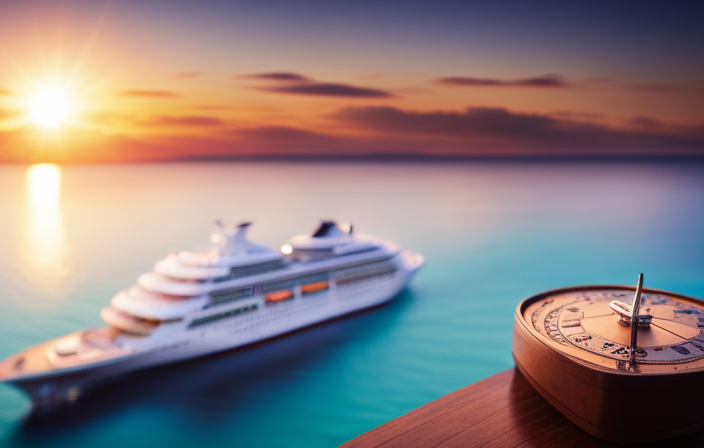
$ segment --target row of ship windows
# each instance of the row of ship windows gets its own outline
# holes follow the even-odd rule
[[[272,292],[265,295],[264,299],[267,304],[271,304],[282,301],[294,298],[294,293],[293,289],[286,289]],[[329,289],[329,281],[322,281],[301,286],[301,293],[303,297],[316,293],[325,291]]]
[[[250,305],[207,316],[201,318],[195,319],[190,323],[189,328],[192,328],[201,325],[206,324],[222,319],[235,316],[244,313],[256,310],[259,306],[256,304],[252,304]]]
[[[293,298],[293,289],[297,286],[301,286],[302,295],[325,290],[329,288],[329,273],[323,273],[313,274],[285,280],[250,287],[229,289],[214,292],[210,294],[211,299],[209,306],[217,305],[235,300],[251,297],[256,293],[264,293],[266,302],[275,302],[288,299]],[[396,270],[387,265],[385,266],[369,266],[362,270],[358,269],[354,272],[350,272],[342,279],[336,280],[336,284],[340,285],[371,277],[390,274]],[[379,267],[383,268],[381,271]]]
[[[273,321],[299,314],[304,313],[312,309],[324,306],[324,302],[319,302],[315,301],[307,304],[299,308],[286,308],[269,310],[266,314],[260,312],[255,318],[245,319],[222,326],[216,327],[216,331],[226,331],[228,335],[248,333]]]
[[[189,326],[191,328],[216,321],[222,319],[235,316],[250,311],[255,311],[258,307],[257,303],[246,306],[207,316],[193,320]],[[376,273],[350,279],[339,280],[335,283],[347,285],[354,283],[366,283],[374,279],[391,276],[394,270],[387,270],[385,271]],[[279,290],[267,294],[264,298],[267,305],[277,303],[294,298],[293,290]],[[325,281],[312,283],[302,286],[301,289],[303,296],[310,295],[329,289],[329,281]],[[252,296],[253,287],[242,289],[232,290],[234,298],[229,300]]]
[[[258,309],[258,304],[251,304],[251,305],[242,307],[211,315],[196,319],[194,319],[188,327],[191,328],[223,319],[236,316],[237,315]],[[276,298],[270,301],[273,303],[286,299],[283,298]],[[306,292],[308,294],[319,291],[322,289],[317,289]],[[272,296],[283,292],[282,290],[281,292],[270,294]],[[278,297],[283,297],[282,294]],[[285,297],[290,299],[292,297]]]
[[[259,264],[232,268],[227,276],[219,277],[212,280],[215,282],[221,282],[235,279],[249,276],[261,274],[284,268],[286,265],[285,261],[281,259],[271,261],[262,263]]]

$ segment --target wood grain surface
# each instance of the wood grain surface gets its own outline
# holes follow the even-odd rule
[[[537,393],[517,369],[510,369],[454,392],[378,427],[344,444],[343,448],[361,448],[382,447],[386,448],[473,447],[576,447],[617,447],[622,445],[605,442],[586,433],[563,416]],[[655,444],[639,445],[650,447],[704,447],[704,432]],[[632,431],[639,428],[623,428]]]

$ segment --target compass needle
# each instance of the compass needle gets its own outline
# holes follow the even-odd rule
[[[608,314],[603,314],[591,316],[585,316],[583,319],[583,320],[595,318],[609,316],[613,316],[613,313],[606,313]]]
[[[650,323],[654,326],[668,332],[669,333],[678,337],[683,340],[685,340],[692,339],[680,335],[676,333],[673,331],[668,330],[668,329],[654,323]]]
[[[641,301],[643,282],[643,275],[641,272],[639,275],[637,288],[634,297],[632,306],[631,321],[630,323],[631,327],[631,338],[630,343],[631,361],[632,365],[635,365],[636,361],[637,343],[638,327],[640,319],[639,312]],[[649,319],[653,319],[651,315]]]

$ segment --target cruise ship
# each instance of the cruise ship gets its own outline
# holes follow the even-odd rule
[[[100,315],[108,326],[80,331],[42,343],[11,356],[0,363],[0,381],[19,387],[38,405],[75,398],[86,388],[134,371],[190,359],[246,345],[352,312],[387,302],[403,290],[423,263],[422,256],[385,241],[353,234],[352,226],[342,228],[335,222],[325,221],[310,235],[295,236],[279,250],[249,241],[246,235],[250,223],[245,223],[228,232],[217,220],[211,237],[212,249],[204,252],[186,251],[170,255],[155,264],[153,270],[139,277],[136,284],[114,296]]]

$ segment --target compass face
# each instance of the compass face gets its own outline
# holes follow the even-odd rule
[[[629,371],[631,328],[609,304],[616,301],[631,305],[634,295],[634,289],[612,287],[591,288],[558,291],[529,299],[521,312],[532,333],[554,348],[568,355],[603,367]],[[653,290],[643,290],[639,312],[653,317],[649,321],[638,326],[635,359],[639,371],[656,373],[704,369],[704,303],[687,297]]]

